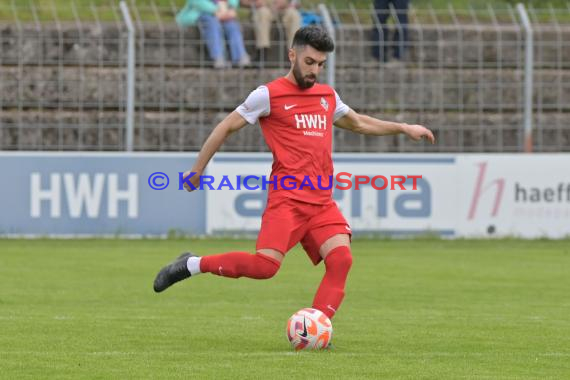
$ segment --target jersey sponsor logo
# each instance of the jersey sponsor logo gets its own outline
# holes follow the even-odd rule
[[[284,105],[284,109],[287,110],[289,110],[297,106],[297,104],[292,104],[294,105]]]
[[[321,129],[326,130],[327,124],[327,119],[326,115],[312,114],[295,114],[296,128],[299,129]]]
[[[303,131],[303,135],[307,136],[324,137],[324,133],[315,131],[305,131],[307,130]]]

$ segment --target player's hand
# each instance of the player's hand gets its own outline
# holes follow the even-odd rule
[[[198,188],[200,184],[200,178],[202,174],[202,173],[193,172],[196,173],[187,181],[190,182],[195,188],[194,190],[185,180],[183,183],[184,188],[189,192],[191,192]],[[191,175],[192,175],[193,171],[190,170],[183,173],[183,179],[185,179]]]
[[[435,145],[435,138],[432,132],[428,129],[421,125],[414,125],[404,124],[404,133],[408,136],[415,141],[420,141],[421,139],[425,139]]]

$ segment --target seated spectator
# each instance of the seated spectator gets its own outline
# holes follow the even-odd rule
[[[376,27],[373,31],[373,39],[372,43],[373,49],[373,56],[377,59],[384,62],[388,62],[393,47],[393,58],[398,62],[404,59],[405,49],[408,42],[408,14],[409,0],[374,0],[374,6],[377,19],[381,26],[381,33]],[[396,15],[398,25],[396,25],[392,43],[388,42],[388,35],[389,31],[387,25],[387,21],[391,13],[390,4],[393,5]]]
[[[295,32],[301,27],[301,16],[297,8],[298,4],[297,0],[241,0],[241,5],[254,8],[253,15],[253,20],[255,27],[256,46],[257,50],[258,59],[261,63],[266,59],[271,43],[271,30],[272,22],[278,18],[280,19],[284,26],[287,40],[287,47],[291,46]]]
[[[230,0],[226,1],[218,0],[187,0],[185,7],[177,14],[176,20],[179,25],[185,27],[198,24],[203,38],[206,42],[209,54],[215,68],[224,68],[228,66],[225,50],[225,40],[229,42],[231,61],[241,67],[249,66],[251,62],[245,48],[240,24],[239,24],[236,11],[239,5],[239,0]]]

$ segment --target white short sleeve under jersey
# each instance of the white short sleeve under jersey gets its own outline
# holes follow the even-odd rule
[[[270,102],[269,91],[266,86],[259,86],[256,90],[252,91],[243,103],[235,109],[249,124],[255,124],[260,117],[267,117],[270,113]],[[333,123],[347,114],[350,108],[341,100],[337,92],[335,90],[336,106],[333,119]]]
[[[335,90],[336,106],[333,119],[333,123],[344,116],[348,113],[350,109],[340,98],[337,92]]]
[[[270,104],[269,91],[266,86],[259,86],[258,88],[251,92],[244,102],[235,109],[249,124],[255,124],[260,117],[264,117],[270,115]]]

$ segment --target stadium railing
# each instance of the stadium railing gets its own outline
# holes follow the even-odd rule
[[[453,9],[411,8],[406,57],[400,62],[380,62],[372,57],[372,32],[381,29],[373,9],[358,9],[349,4],[344,10],[328,6],[336,31],[336,88],[345,102],[355,109],[386,119],[424,124],[437,131],[438,145],[413,144],[400,137],[371,138],[336,130],[336,151],[365,152],[519,152],[523,150],[525,31],[515,8]],[[104,151],[125,149],[125,132],[127,32],[117,4],[84,7],[73,1],[65,11],[49,3],[13,3],[0,6],[0,150],[85,150]],[[258,85],[285,73],[288,69],[284,29],[278,21],[272,31],[272,47],[262,66],[213,70],[197,28],[182,29],[175,24],[176,6],[160,7],[151,1],[144,4],[127,3],[136,27],[136,88],[134,149],[138,151],[185,151],[198,149],[216,123],[228,112],[232,110]],[[532,24],[534,48],[533,122],[534,152],[570,151],[570,9],[527,9]],[[223,149],[227,151],[266,151],[262,136],[256,128],[247,128],[233,136]],[[247,10],[243,10],[241,19],[247,50],[255,57],[254,31]],[[403,27],[395,21],[389,21],[389,34]]]

